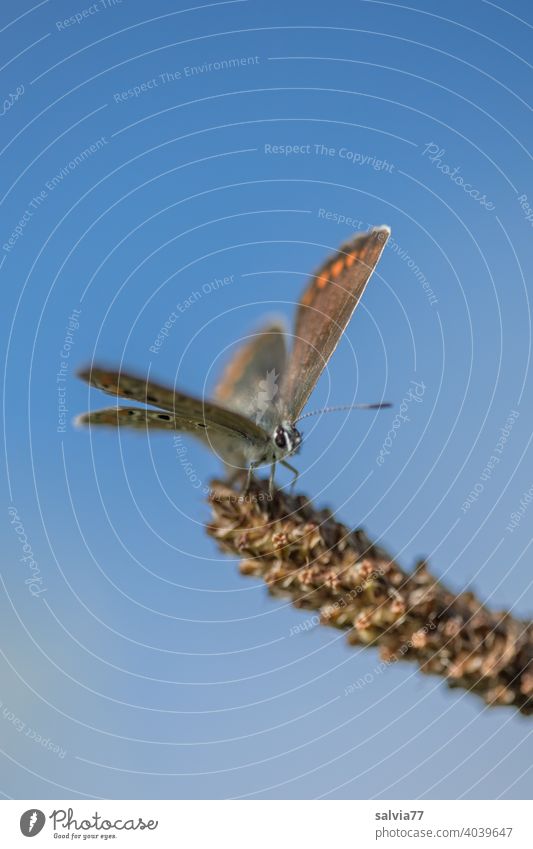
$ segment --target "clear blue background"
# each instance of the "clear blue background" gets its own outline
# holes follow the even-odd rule
[[[210,514],[201,491],[186,477],[170,437],[74,430],[71,416],[106,404],[106,397],[75,380],[74,369],[92,359],[125,366],[196,392],[210,392],[235,343],[272,312],[291,318],[307,275],[355,228],[320,216],[321,208],[369,224],[389,223],[397,247],[389,247],[310,405],[389,399],[399,405],[415,379],[425,387],[421,403],[412,403],[384,464],[375,462],[396,412],[357,413],[309,419],[299,463],[302,490],[387,546],[408,569],[419,555],[429,556],[434,573],[456,592],[470,587],[489,605],[527,619],[533,612],[531,507],[511,533],[507,526],[533,482],[531,445],[530,314],[528,295],[533,257],[533,229],[517,199],[525,193],[533,203],[530,154],[531,10],[528,2],[380,2],[285,3],[274,0],[197,4],[121,2],[102,7],[68,27],[57,23],[91,5],[51,1],[35,5],[2,4],[2,98],[25,87],[1,117],[2,351],[6,366],[4,419],[6,462],[1,631],[1,792],[9,798],[140,797],[530,798],[533,725],[511,709],[489,709],[475,696],[448,688],[405,663],[381,670],[377,650],[349,649],[343,633],[320,627],[291,636],[291,629],[309,616],[270,596],[261,582],[239,576],[236,561],[221,555],[202,527]],[[67,366],[67,432],[58,432],[58,373],[69,315],[81,309]],[[41,571],[43,594],[34,599],[8,510],[14,504]],[[216,459],[192,443],[187,456],[202,487],[220,470]],[[469,195],[423,152],[430,143],[443,150],[440,160],[484,196],[488,207]],[[148,350],[173,309],[200,289],[156,355]],[[519,412],[501,456],[479,493],[483,473],[511,411]],[[185,67],[256,56],[249,64],[185,76]],[[116,95],[170,71],[176,78],[121,101]],[[46,192],[10,251],[4,246],[33,199]],[[310,154],[267,154],[264,145],[309,145]],[[25,734],[30,727],[66,752],[62,758]],[[231,274],[234,282],[204,294],[202,284]],[[100,149],[70,168],[71,160],[103,136]],[[344,689],[366,675],[369,682],[346,697]],[[364,156],[387,161],[387,168],[360,163]],[[335,149],[333,156],[315,155],[315,144]],[[50,191],[45,185],[63,169],[64,178]],[[339,154],[343,147],[358,154],[355,164]],[[477,485],[478,496],[465,511],[464,502]]]

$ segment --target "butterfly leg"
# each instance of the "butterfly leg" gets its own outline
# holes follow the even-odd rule
[[[292,472],[294,476],[291,485],[291,494],[294,488],[299,476],[299,471],[285,460],[280,460],[281,464]]]
[[[276,462],[272,463],[270,468],[269,485],[269,499],[272,500],[274,491],[274,482],[275,476]]]
[[[251,462],[247,471],[247,475],[246,479],[245,486],[242,493],[243,497],[247,495],[250,489],[252,481],[253,473],[257,465]]]

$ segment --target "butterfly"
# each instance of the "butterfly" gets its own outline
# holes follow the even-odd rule
[[[223,459],[229,469],[248,470],[244,493],[249,491],[254,470],[264,465],[270,465],[269,492],[273,492],[276,463],[286,466],[297,478],[298,472],[287,460],[301,446],[302,436],[296,425],[313,389],[336,347],[360,299],[390,235],[389,227],[382,226],[357,235],[340,247],[311,278],[303,293],[297,309],[292,344],[289,352],[285,328],[276,322],[267,325],[240,348],[229,364],[216,388],[214,400],[205,400],[121,371],[112,371],[92,365],[78,372],[80,378],[108,394],[149,405],[158,409],[134,407],[113,407],[83,414],[76,419],[77,424],[119,427],[180,432],[197,437]],[[379,409],[389,404],[356,405]]]

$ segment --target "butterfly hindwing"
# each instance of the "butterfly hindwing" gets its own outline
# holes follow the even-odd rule
[[[76,419],[77,425],[124,427],[144,430],[149,429],[158,429],[168,431],[184,431],[206,439],[206,428],[201,422],[194,426],[189,421],[177,418],[168,412],[137,407],[110,407],[79,415]]]
[[[281,398],[288,418],[295,422],[338,343],[357,305],[369,279],[379,259],[390,234],[389,227],[379,227],[355,237],[343,245],[319,270],[313,277],[302,297],[297,311],[294,334],[294,342],[281,387]]]
[[[82,426],[98,426],[133,429],[139,432],[167,432],[181,433],[198,439],[225,463],[230,473],[247,468],[247,459],[244,447],[245,443],[239,432],[226,430],[200,422],[193,423],[189,420],[176,417],[169,412],[138,407],[112,407],[97,410],[80,415],[75,420],[75,424]]]
[[[285,328],[281,322],[271,322],[254,334],[237,351],[228,364],[215,389],[215,399],[226,407],[246,415],[267,429],[271,429],[279,416],[277,405],[280,379],[285,370],[287,357]]]
[[[207,429],[251,442],[264,442],[268,437],[264,430],[252,421],[235,411],[229,410],[215,403],[203,400],[127,373],[111,371],[97,367],[80,370],[79,376],[90,384],[115,397],[122,397],[160,407],[161,410],[169,412],[176,423],[168,428],[195,431],[203,426]],[[152,417],[146,420],[153,423],[164,420]],[[93,423],[82,417],[80,424]],[[85,414],[88,418],[97,415],[97,412]],[[126,414],[133,422],[133,416]],[[99,412],[108,414],[108,410]],[[105,420],[106,424],[115,424]]]

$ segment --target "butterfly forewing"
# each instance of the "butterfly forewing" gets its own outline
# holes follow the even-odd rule
[[[109,370],[96,366],[79,370],[78,376],[93,386],[110,395],[124,398],[159,407],[165,410],[175,411],[176,393],[170,388],[128,373]]]
[[[369,279],[379,259],[390,234],[389,227],[380,227],[359,235],[346,243],[328,260],[314,276],[305,291],[298,308],[295,325],[293,346],[281,388],[281,399],[288,418],[292,421],[297,419],[316,383],[337,345],[357,305]]]

